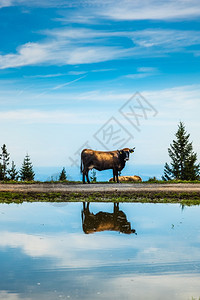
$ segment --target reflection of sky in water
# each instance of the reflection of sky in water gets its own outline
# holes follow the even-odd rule
[[[138,233],[129,235],[106,231],[85,235],[82,230],[81,217],[82,203],[53,204],[47,203],[25,203],[21,205],[0,205],[0,263],[1,267],[0,284],[0,299],[16,300],[21,299],[137,299],[189,299],[200,296],[200,253],[199,249],[200,243],[200,223],[199,218],[200,206],[185,207],[183,211],[179,205],[149,204],[120,204],[120,210],[124,211],[132,227]],[[113,212],[113,204],[98,203],[90,203],[90,211],[94,213],[101,211]]]

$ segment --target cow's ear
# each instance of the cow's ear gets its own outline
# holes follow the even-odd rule
[[[121,149],[120,152],[121,156],[123,153],[123,151]]]

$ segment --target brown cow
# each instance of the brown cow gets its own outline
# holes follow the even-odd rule
[[[136,175],[132,176],[119,176],[118,179],[119,177],[119,182],[124,182],[122,181],[129,182],[142,182],[142,181],[141,177],[140,177]],[[110,177],[109,182],[112,182],[113,180],[113,178],[111,178]]]
[[[124,149],[113,151],[97,151],[90,149],[84,149],[81,154],[81,171],[83,175],[83,183],[85,183],[85,175],[88,183],[90,183],[88,175],[89,170],[93,169],[94,168],[99,171],[110,169],[114,170],[113,171],[113,174],[114,182],[116,177],[118,183],[119,183],[118,176],[118,172],[122,170],[124,167],[127,160],[129,160],[129,153],[133,153],[135,148],[132,149],[128,148],[122,148]]]
[[[101,211],[96,214],[91,213],[89,209],[89,201],[87,204],[83,201],[82,220],[82,226],[84,233],[88,234],[107,230],[108,231],[116,231],[127,234],[136,233],[135,229],[131,229],[131,223],[127,221],[127,217],[123,211],[119,210],[119,203],[114,203],[114,208],[113,213],[103,212]]]

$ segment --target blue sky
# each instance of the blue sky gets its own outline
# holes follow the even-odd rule
[[[30,0],[0,0],[0,82],[1,86],[0,101],[1,108],[0,112],[1,142],[6,144],[13,160],[20,166],[24,157],[28,151],[35,166],[70,166],[73,159],[78,159],[80,150],[86,144],[95,149],[116,149],[122,146],[136,147],[136,152],[129,163],[139,165],[164,164],[168,159],[167,149],[174,136],[179,120],[184,122],[193,142],[195,152],[199,152],[200,68],[200,2],[195,0],[161,1],[154,0],[144,1],[116,1],[108,0],[98,1],[84,0],[80,1]],[[133,107],[137,116],[120,112],[124,104],[128,110]],[[117,133],[115,137],[105,133],[108,127]]]

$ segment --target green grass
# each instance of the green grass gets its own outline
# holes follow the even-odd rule
[[[0,203],[23,203],[24,201],[29,202],[76,202],[80,201],[101,202],[130,202],[153,203],[179,203],[182,205],[200,205],[200,192],[179,192],[163,191],[159,192],[153,191],[122,191],[108,192],[108,191],[99,193],[90,191],[71,193],[73,192],[28,192],[28,184],[57,184],[62,183],[68,185],[79,184],[82,182],[64,180],[66,181],[51,181],[47,182],[31,181],[27,182],[17,181],[9,181],[3,183],[10,184],[27,184],[27,192],[18,192],[4,191],[0,192]],[[155,183],[166,183],[200,183],[199,181],[174,181],[156,181]],[[150,181],[139,183],[144,185],[149,183],[153,183],[155,182]],[[98,182],[97,184],[103,183],[108,184],[108,182]],[[136,184],[131,182],[130,184]]]
[[[200,193],[196,192],[189,193],[161,192],[133,192],[135,193],[127,192],[100,192],[91,192],[93,193],[85,192],[81,193],[81,192],[74,193],[68,192],[69,193],[55,192],[7,192],[0,192],[0,203],[12,203],[35,202],[81,202],[85,201],[90,202],[129,202],[152,203],[178,203],[182,205],[200,205]]]
[[[167,181],[154,179],[155,178],[150,178],[149,180],[142,182],[145,183],[156,183],[163,184],[167,184],[171,183],[169,184],[185,183],[195,183],[200,184],[200,180],[189,180],[191,181],[185,180],[171,180]]]

